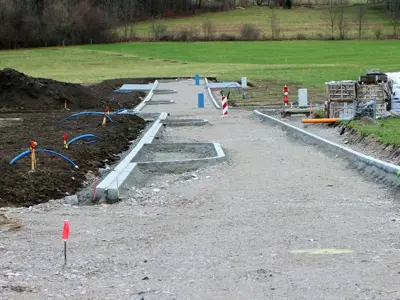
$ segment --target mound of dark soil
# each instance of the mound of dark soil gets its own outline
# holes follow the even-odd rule
[[[147,82],[147,79],[141,79],[131,80],[127,79],[113,80],[106,81],[89,87],[78,84],[62,82],[50,79],[38,78],[31,77],[24,74],[13,69],[7,68],[0,70],[0,112],[27,112],[64,111],[64,101],[67,100],[67,107],[70,111],[87,110],[92,109],[103,112],[107,104],[112,111],[122,108],[132,108],[141,102],[140,97],[144,97],[144,93],[139,93],[135,92],[122,95],[113,91],[125,83],[138,83]]]
[[[81,188],[86,180],[85,176],[89,170],[96,174],[99,168],[118,159],[118,153],[129,149],[130,141],[135,140],[145,126],[145,121],[137,116],[127,115],[111,116],[114,122],[101,126],[102,116],[84,116],[69,120],[55,128],[56,123],[70,114],[66,113],[26,113],[21,116],[21,114],[0,114],[0,118],[5,117],[22,117],[22,122],[0,122],[0,135],[2,139],[0,145],[0,183],[2,190],[0,197],[0,206],[28,206],[63,197],[68,194],[73,194]],[[37,153],[37,171],[30,173],[30,156],[24,157],[11,166],[9,162],[18,154],[28,149],[30,140],[34,140],[38,143],[37,148],[42,149],[49,149],[60,153],[71,159],[78,165],[79,169],[74,168],[61,158],[44,153]],[[68,149],[63,148],[63,132],[67,132],[69,140],[79,135],[90,133],[98,136],[99,140],[93,144],[74,144]]]
[[[13,111],[39,111],[64,110],[64,101],[67,100],[67,107],[72,110],[97,108],[98,107],[105,107],[105,101],[94,96],[89,89],[78,84],[60,82],[55,80],[31,77],[12,69],[7,68],[0,71],[0,107],[2,112]]]

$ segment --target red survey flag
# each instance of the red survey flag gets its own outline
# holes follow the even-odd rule
[[[70,229],[69,221],[65,219],[62,233],[62,239],[63,241],[67,241],[69,237]]]

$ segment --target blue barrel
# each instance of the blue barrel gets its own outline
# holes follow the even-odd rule
[[[195,81],[196,85],[200,85],[200,76],[201,75],[197,74],[195,76]]]
[[[198,96],[198,108],[204,108],[204,95],[203,93],[199,93]]]

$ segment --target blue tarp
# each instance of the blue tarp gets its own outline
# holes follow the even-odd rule
[[[123,84],[120,88],[114,91],[114,92],[121,93],[129,93],[135,91],[149,91],[153,88],[154,84]]]

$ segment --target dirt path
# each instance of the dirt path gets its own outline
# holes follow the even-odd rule
[[[205,117],[213,126],[168,128],[163,139],[167,141],[215,141],[221,143],[228,156],[228,162],[186,174],[153,177],[144,188],[132,188],[124,201],[113,206],[73,207],[53,202],[27,209],[7,209],[7,214],[22,220],[24,227],[18,231],[0,231],[0,295],[5,299],[260,299],[393,299],[400,297],[398,257],[400,253],[398,206],[393,196],[381,187],[363,180],[356,172],[347,169],[344,162],[326,156],[311,146],[300,145],[290,140],[279,130],[249,118],[250,112],[233,111],[230,118],[223,119],[207,100],[206,109],[196,109],[198,88],[191,86],[194,82],[163,83],[160,88],[175,88],[180,94],[154,96],[154,101],[172,97],[177,103],[168,105],[147,106],[144,111],[168,111],[174,116]],[[64,218],[70,220],[71,226],[69,261],[66,268],[62,268],[63,258],[60,232]],[[292,253],[310,248],[317,249],[341,249],[343,253],[326,252],[322,254]]]

